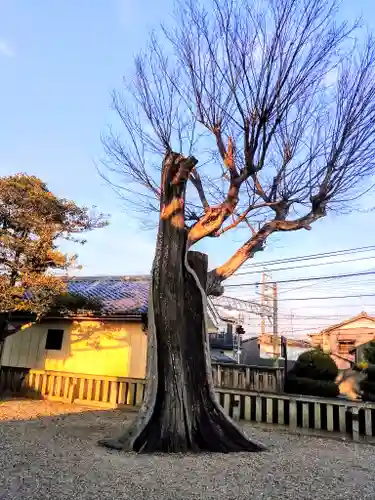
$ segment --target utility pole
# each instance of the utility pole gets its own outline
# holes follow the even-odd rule
[[[265,313],[266,293],[266,283],[265,272],[262,272],[261,281],[261,332],[262,337],[265,333]]]
[[[277,288],[277,284],[275,281],[273,284],[273,347],[274,357],[277,358],[278,356],[278,350],[279,352],[278,346],[279,342],[278,341],[278,305]]]
[[[294,322],[293,324],[294,316],[293,311],[291,311],[290,314],[290,327],[291,337],[294,338]]]

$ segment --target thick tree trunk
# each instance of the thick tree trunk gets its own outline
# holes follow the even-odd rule
[[[210,451],[214,452],[261,451],[263,446],[248,439],[241,430],[223,411],[217,400],[213,385],[208,340],[205,317],[205,290],[207,275],[207,256],[196,252],[187,252],[187,233],[181,222],[185,184],[180,190],[173,184],[176,174],[176,158],[168,165],[164,165],[163,180],[163,197],[156,252],[153,268],[149,303],[148,332],[149,337],[147,379],[145,400],[138,416],[129,429],[119,438],[102,440],[99,444],[112,448],[140,452],[165,452]]]

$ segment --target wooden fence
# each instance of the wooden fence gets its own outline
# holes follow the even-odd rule
[[[228,364],[220,364],[212,363],[213,380],[215,387],[220,388],[236,389],[259,392],[265,392],[278,393],[283,391],[284,368],[276,367],[262,367],[250,365]]]
[[[286,427],[292,430],[305,429],[320,431],[336,432],[351,437],[355,442],[365,438],[375,440],[375,404],[362,402],[355,402],[337,398],[337,399],[320,398],[282,394],[268,394],[250,393],[246,391],[223,389],[217,389],[221,405],[232,418],[259,423],[274,424]]]
[[[0,394],[6,391],[17,393],[30,397],[40,397],[58,401],[104,407],[115,408],[123,405],[131,407],[139,407],[144,397],[145,380],[71,373],[54,371],[34,370],[29,371],[3,368],[0,372]]]
[[[365,437],[369,439],[375,439],[375,404],[334,399],[319,398],[234,389],[219,387],[215,388],[220,401],[227,414],[234,418],[252,422],[274,424],[293,429],[303,429],[322,430],[341,433],[357,441]],[[82,374],[36,370],[25,371],[12,369],[3,369],[0,375],[0,389],[6,387],[13,392],[32,397],[41,397],[52,400],[96,406],[104,408],[117,408],[122,407],[132,410],[138,410],[144,395],[145,381],[140,379],[130,379],[115,377],[94,376]]]
[[[112,385],[121,380],[120,384],[130,380],[130,394],[135,393],[134,384],[144,384],[143,380],[136,380],[115,377],[93,376],[63,372],[56,372],[40,370],[30,370],[23,368],[3,367],[0,371],[0,395],[5,391],[18,392],[18,388],[26,378],[28,385],[36,391],[40,391],[44,394],[46,389],[45,385],[53,387],[53,391],[62,391],[65,399],[70,400],[77,389],[72,390],[73,386],[77,388],[79,394],[89,394],[87,399],[95,401],[97,396],[101,402],[103,399],[102,394],[110,393]],[[236,389],[260,392],[270,392],[275,393],[282,392],[283,382],[283,368],[278,368],[231,364],[220,364],[212,363],[212,374],[215,387],[220,388]],[[87,380],[83,389],[81,379]],[[131,399],[131,396],[124,396],[126,401]]]

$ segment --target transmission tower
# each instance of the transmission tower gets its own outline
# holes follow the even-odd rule
[[[278,346],[278,302],[277,283],[273,281],[271,275],[263,271],[261,281],[261,335],[267,334],[267,330],[272,332],[273,346],[273,356],[277,358],[279,349]],[[270,310],[272,310],[272,315],[268,314]]]

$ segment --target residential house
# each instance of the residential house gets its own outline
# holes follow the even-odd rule
[[[342,322],[325,329],[318,333],[309,335],[313,347],[320,348],[325,352],[330,354],[340,370],[350,368],[355,361],[355,349],[360,346],[375,339],[375,317],[370,316],[365,311]]]
[[[148,293],[150,281],[149,276],[130,276],[128,277],[90,277],[74,278],[68,282],[68,292],[99,301],[102,307],[100,314],[89,313],[74,317],[47,317],[41,322],[6,338],[0,362],[2,367],[44,370],[73,373],[134,378],[145,378],[147,347],[146,322],[148,303]],[[212,307],[209,307],[208,331],[215,331]]]
[[[267,334],[251,337],[242,341],[241,346],[241,363],[243,364],[263,366],[274,366],[276,359],[280,358],[281,337],[279,336],[275,339],[273,335]],[[298,339],[287,338],[288,369],[290,369],[299,356],[301,354],[312,348],[309,341]],[[284,367],[283,360],[276,362]]]

